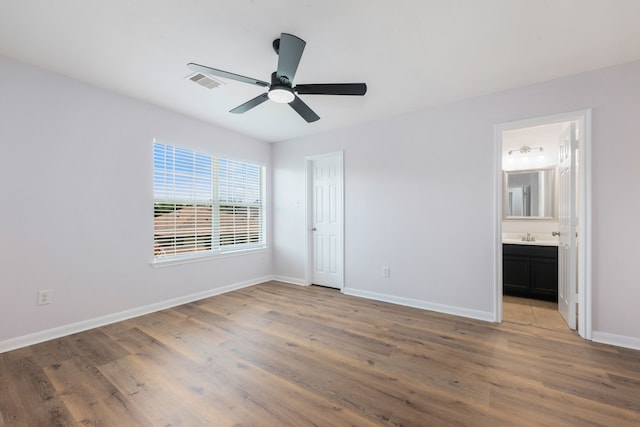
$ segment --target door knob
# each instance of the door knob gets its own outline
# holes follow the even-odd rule
[[[316,227],[312,227],[311,230],[312,231],[316,231]]]
[[[552,234],[552,236],[560,236],[560,232],[553,231]]]

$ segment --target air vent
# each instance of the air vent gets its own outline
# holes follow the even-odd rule
[[[204,87],[209,89],[213,89],[219,86],[224,85],[224,83],[220,81],[214,79],[201,73],[198,72],[186,77],[190,80]]]

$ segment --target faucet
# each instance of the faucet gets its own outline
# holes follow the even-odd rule
[[[522,239],[522,241],[533,242],[535,242],[535,237],[531,237],[530,233],[527,233],[526,237],[523,236]]]

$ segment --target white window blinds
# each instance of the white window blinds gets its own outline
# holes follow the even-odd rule
[[[154,142],[154,258],[191,256],[223,251],[249,249],[264,246],[264,166],[226,159]]]
[[[217,209],[219,221],[219,243],[221,247],[258,244],[263,241],[262,230],[263,217],[262,184],[262,171],[260,166],[226,159],[218,159],[218,186]]]

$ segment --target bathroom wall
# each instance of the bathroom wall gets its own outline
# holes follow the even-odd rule
[[[558,239],[553,237],[551,233],[558,230],[558,221],[540,220],[525,220],[521,221],[517,220],[507,220],[502,222],[502,229],[503,235],[525,235],[529,233],[537,238],[544,237],[545,240]]]
[[[513,171],[557,167],[558,161],[558,142],[561,134],[569,122],[535,126],[505,131],[502,136],[502,165],[504,171]],[[502,222],[503,236],[524,235],[529,233],[537,238],[556,239],[551,233],[558,230],[558,222],[551,220],[506,220]],[[537,147],[542,147],[543,151],[533,150],[529,153],[523,154],[518,151],[522,146]],[[554,201],[557,207],[557,196]],[[513,150],[512,154],[508,153]]]

